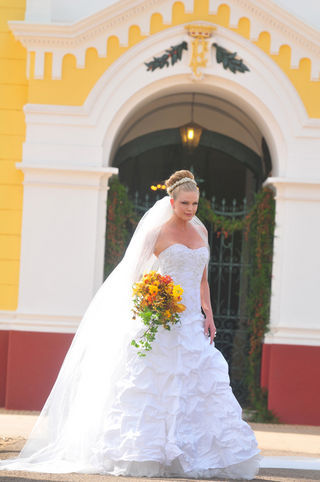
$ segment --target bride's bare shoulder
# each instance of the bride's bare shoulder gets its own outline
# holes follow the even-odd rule
[[[198,226],[200,227],[200,229],[204,235],[208,237],[208,232],[207,228],[203,225]]]
[[[160,228],[154,248],[154,253],[158,258],[158,256],[163,249],[165,249],[166,246],[168,242],[168,228],[167,223],[164,223]]]

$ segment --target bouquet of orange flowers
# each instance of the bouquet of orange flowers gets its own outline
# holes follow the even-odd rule
[[[137,348],[142,348],[146,351],[152,350],[151,343],[155,338],[159,325],[168,330],[171,329],[170,324],[177,324],[180,320],[180,313],[187,309],[180,301],[184,290],[178,285],[174,285],[172,278],[167,275],[163,276],[155,271],[151,271],[143,276],[142,280],[133,285],[133,301],[134,305],[133,312],[133,319],[139,316],[147,328],[141,337],[141,340],[137,341],[133,339],[130,343]],[[139,351],[138,356],[146,356],[146,353]]]

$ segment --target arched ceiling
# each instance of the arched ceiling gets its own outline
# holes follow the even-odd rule
[[[259,155],[261,155],[261,148],[262,136],[260,131],[250,117],[238,107],[224,99],[201,93],[182,93],[167,95],[142,105],[137,111],[133,112],[121,129],[116,142],[116,149],[130,141],[142,135],[149,133],[171,128],[179,127],[191,120],[192,102],[194,98],[193,117],[193,121],[199,124],[205,129],[225,135],[238,141],[250,148]]]

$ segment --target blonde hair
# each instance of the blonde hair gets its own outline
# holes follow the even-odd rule
[[[173,173],[165,182],[167,192],[172,198],[176,199],[180,191],[198,191],[198,189],[194,176],[191,171],[185,170],[180,170]]]

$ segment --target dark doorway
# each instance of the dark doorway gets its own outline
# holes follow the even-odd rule
[[[120,147],[115,157],[113,165],[119,168],[119,179],[128,187],[130,195],[134,197],[137,193],[144,198],[147,193],[155,198],[155,193],[150,189],[150,185],[156,185],[163,182],[173,171],[181,169],[191,169],[196,177],[202,193],[210,200],[213,196],[218,200],[224,199],[228,202],[234,199],[240,202],[251,193],[258,190],[263,180],[263,161],[253,150],[229,137],[221,134],[205,130],[202,135],[198,148],[191,154],[185,151],[182,145],[178,129],[167,129],[148,134],[135,139]]]

